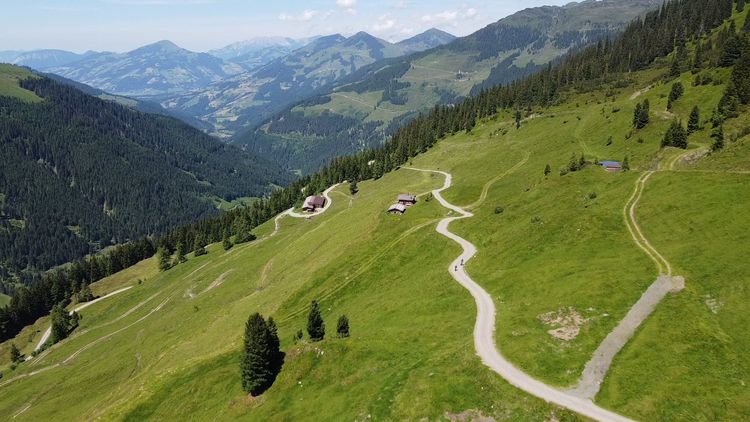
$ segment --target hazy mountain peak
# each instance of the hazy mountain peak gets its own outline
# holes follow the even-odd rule
[[[450,43],[451,42],[456,39],[456,37],[444,31],[435,28],[431,28],[422,33],[401,41],[396,44],[403,48],[407,54],[426,50]]]
[[[156,42],[136,49],[132,51],[132,53],[145,52],[168,52],[187,51],[178,46],[172,42],[168,40],[161,40]]]

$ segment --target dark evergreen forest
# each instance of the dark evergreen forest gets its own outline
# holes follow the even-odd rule
[[[276,167],[224,144],[174,119],[142,113],[117,104],[89,96],[72,87],[41,77],[21,81],[22,87],[45,99],[39,103],[27,103],[11,97],[0,97],[0,160],[3,164],[0,173],[0,266],[6,275],[27,270],[43,270],[76,259],[110,245],[164,232],[180,225],[216,214],[214,199],[230,200],[244,196],[262,196],[270,191],[270,183],[287,184],[290,178]]]

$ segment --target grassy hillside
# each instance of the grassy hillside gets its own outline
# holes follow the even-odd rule
[[[99,293],[131,283],[135,288],[83,311],[82,326],[74,336],[12,372],[4,370],[0,411],[30,420],[46,418],[140,420],[147,418],[233,419],[329,419],[432,420],[474,409],[483,415],[520,420],[576,417],[523,395],[482,366],[473,349],[474,302],[444,271],[458,249],[433,231],[436,220],[447,213],[436,202],[423,200],[400,218],[383,213],[398,192],[423,193],[442,184],[442,179],[403,169],[360,185],[361,192],[352,199],[342,187],[333,192],[334,204],[327,213],[311,221],[284,218],[273,237],[273,221],[256,230],[260,240],[225,252],[213,244],[207,256],[194,258],[166,273],[155,273],[153,261],[96,287]],[[467,269],[491,294],[498,307],[496,339],[499,349],[521,369],[555,386],[572,387],[593,351],[658,274],[652,262],[635,246],[624,224],[622,210],[643,170],[658,170],[648,183],[636,214],[646,236],[687,280],[687,290],[667,297],[616,360],[596,402],[635,418],[646,420],[739,420],[747,417],[748,336],[736,327],[746,325],[749,279],[745,249],[748,241],[750,149],[744,130],[750,123],[747,113],[726,123],[728,147],[697,160],[685,160],[708,145],[710,126],[691,136],[689,150],[660,149],[661,138],[674,116],[685,120],[695,104],[704,111],[704,123],[723,92],[723,85],[691,86],[692,74],[681,75],[687,93],[666,113],[666,95],[674,81],[663,82],[664,67],[632,75],[629,86],[576,94],[564,106],[533,111],[517,131],[506,113],[478,125],[472,133],[452,136],[412,161],[413,166],[450,171],[455,186],[444,194],[449,201],[472,208],[477,217],[456,223],[454,230],[478,246],[478,256]],[[240,390],[237,359],[244,320],[255,310],[274,317],[279,323],[286,363],[278,381],[263,396],[249,401]],[[292,334],[305,325],[307,308],[311,299],[320,299],[330,337],[321,343],[292,344]],[[583,152],[588,160],[629,158],[633,171],[612,175],[595,166],[560,177],[557,171]],[[552,337],[543,316],[549,312],[580,315],[578,335],[567,341]],[[635,103],[650,99],[652,124],[628,137]],[[336,317],[347,313],[352,323],[352,338],[342,340],[330,338]],[[547,163],[554,171],[547,177],[542,172]]]
[[[32,76],[31,72],[19,67],[7,64],[0,64],[0,96],[14,97],[26,102],[38,102],[43,100],[31,91],[21,88],[18,81]]]

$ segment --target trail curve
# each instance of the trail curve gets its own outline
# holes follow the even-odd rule
[[[589,400],[574,396],[545,384],[523,372],[502,356],[497,347],[494,339],[495,327],[495,305],[490,295],[470,277],[461,263],[467,263],[477,252],[477,248],[469,241],[451,232],[448,228],[451,222],[473,217],[472,213],[450,203],[443,198],[441,193],[452,186],[452,174],[441,171],[402,167],[409,170],[440,174],[445,177],[444,185],[440,188],[433,190],[433,195],[442,206],[458,214],[457,216],[443,218],[437,225],[436,231],[461,245],[463,252],[450,265],[448,269],[453,278],[471,293],[477,305],[477,316],[473,336],[476,351],[482,362],[512,385],[528,393],[541,399],[593,419],[601,421],[630,421],[630,419],[600,407]]]
[[[91,301],[85,303],[80,305],[73,309],[70,313],[77,312],[90,306],[100,301],[110,297],[128,290],[134,286],[129,286],[114,291],[108,294]],[[39,350],[47,341],[51,334],[51,325],[44,333],[41,338],[34,350],[35,351]],[[30,354],[25,360],[29,360],[34,357]]]

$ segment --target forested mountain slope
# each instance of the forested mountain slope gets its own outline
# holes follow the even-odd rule
[[[354,72],[362,67],[383,59],[397,57],[417,48],[422,48],[448,40],[444,37],[432,38],[429,43],[404,44],[404,46],[393,44],[363,32],[347,37],[338,34],[317,38],[309,44],[259,68],[216,83],[206,88],[162,101],[163,106],[171,110],[178,110],[205,121],[213,126],[211,133],[224,137],[228,137],[251,128],[285,107]]]
[[[0,95],[0,138],[2,142],[0,180],[0,261],[4,270],[43,269],[66,262],[111,244],[165,230],[216,212],[216,201],[231,200],[239,197],[260,196],[268,192],[272,184],[283,184],[290,178],[268,162],[247,155],[171,118],[141,113],[115,103],[91,97],[73,88],[42,77],[36,77],[20,68],[3,65]]]
[[[314,171],[334,156],[348,154],[380,143],[404,122],[436,105],[456,103],[470,94],[476,94],[485,83],[489,86],[508,82],[541,69],[551,61],[570,51],[615,34],[634,18],[661,4],[661,0],[607,0],[573,3],[560,7],[541,7],[524,10],[441,47],[401,58],[377,62],[332,85],[330,89],[280,112],[255,131],[235,138],[234,142],[262,155],[304,172]]]

